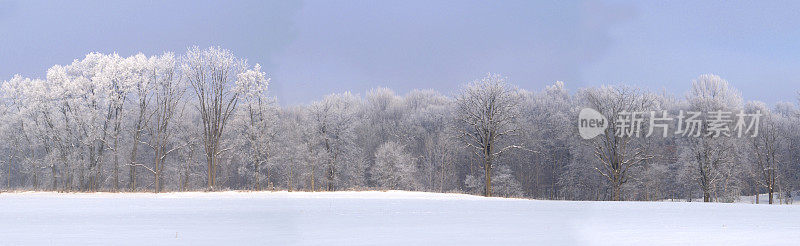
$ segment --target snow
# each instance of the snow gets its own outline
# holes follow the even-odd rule
[[[166,193],[160,194],[138,193],[54,193],[40,192],[0,193],[0,245],[357,245],[659,245],[796,245],[800,240],[800,206],[790,205],[736,204],[668,202],[598,202],[548,201],[478,197],[469,195],[395,191],[377,192],[262,192]]]

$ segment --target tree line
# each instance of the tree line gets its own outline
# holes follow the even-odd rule
[[[680,96],[627,86],[586,87],[570,93],[560,81],[535,92],[518,88],[501,75],[491,74],[468,83],[452,96],[429,90],[413,90],[401,96],[386,88],[370,89],[363,97],[349,92],[333,94],[304,105],[280,107],[267,91],[270,80],[258,64],[252,66],[226,49],[194,47],[177,56],[171,52],[153,56],[92,53],[67,65],[56,65],[47,70],[46,79],[17,76],[3,82],[0,91],[0,139],[0,177],[7,190],[150,192],[201,190],[267,190],[318,191],[392,189],[468,193],[495,196],[580,200],[653,200],[676,199],[733,202],[741,196],[767,193],[771,204],[776,194],[787,202],[800,183],[800,110],[796,103],[778,103],[771,107],[761,102],[742,100],[741,93],[717,75],[702,75],[687,84],[690,91]],[[756,136],[689,137],[671,134],[655,137],[624,136],[615,126],[621,113],[638,111],[675,116],[687,111],[757,112],[762,115]],[[610,126],[598,137],[588,140],[578,137],[578,112],[583,108],[593,108],[608,118]],[[710,127],[706,122],[698,127],[704,134]],[[645,113],[642,127],[650,124]]]

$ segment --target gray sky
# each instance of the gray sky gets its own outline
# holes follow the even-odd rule
[[[48,1],[0,1],[0,81],[18,73],[30,77],[43,77],[47,68],[55,64],[66,64],[92,51],[128,56],[140,52],[151,55],[167,51],[183,53],[188,46],[222,46],[253,63],[260,63],[272,79],[271,91],[283,105],[306,103],[330,93],[348,91],[362,94],[370,88],[388,87],[402,94],[413,88],[433,88],[448,94],[455,93],[460,85],[492,72],[508,76],[513,83],[524,89],[537,90],[557,80],[565,81],[569,89],[604,84],[625,84],[661,89],[681,95],[689,89],[690,80],[704,73],[715,73],[726,79],[743,92],[745,99],[769,102],[795,101],[800,80],[800,2],[780,1],[761,2],[671,1],[660,3],[653,1],[484,1],[271,1]]]

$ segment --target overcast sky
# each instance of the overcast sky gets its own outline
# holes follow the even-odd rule
[[[402,94],[413,88],[433,88],[448,94],[454,94],[460,86],[489,72],[503,74],[522,89],[537,90],[558,80],[565,81],[569,89],[605,84],[627,84],[668,91],[682,96],[687,91],[692,79],[703,73],[717,73],[742,91],[745,99],[769,102],[795,101],[800,79],[800,1],[753,1],[736,3],[707,1],[669,1],[663,4],[652,1],[484,1],[273,1],[12,1],[0,0],[0,81],[18,73],[30,77],[43,77],[47,68],[55,64],[67,64],[89,52],[117,53],[126,56],[141,52],[151,55],[171,50],[181,55],[188,46],[218,46],[229,49],[252,64],[260,63],[272,79],[271,90],[283,105],[308,103],[330,93],[349,91],[363,95],[369,88],[388,87]]]

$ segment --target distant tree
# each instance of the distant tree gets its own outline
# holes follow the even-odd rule
[[[175,151],[185,146],[177,141],[175,137],[177,131],[175,121],[183,117],[184,105],[182,98],[186,88],[180,76],[176,71],[176,62],[173,54],[167,53],[163,55],[151,58],[148,74],[152,80],[153,88],[153,108],[149,114],[146,126],[148,137],[148,141],[143,141],[153,152],[153,168],[149,170],[154,174],[155,193],[163,190],[164,182],[163,178],[168,156]]]
[[[135,112],[131,119],[134,119],[129,130],[131,134],[129,148],[130,148],[128,164],[128,188],[131,192],[136,191],[139,168],[148,168],[145,164],[139,161],[140,154],[139,149],[149,120],[153,89],[155,86],[155,76],[147,76],[150,75],[157,75],[156,70],[151,71],[145,62],[146,60],[143,55],[131,60],[131,70],[132,90],[131,97],[135,106],[132,110]],[[117,182],[120,178],[116,178]]]
[[[757,185],[767,190],[770,205],[774,203],[774,194],[778,188],[779,180],[782,176],[781,163],[784,159],[783,155],[784,151],[784,146],[788,133],[784,131],[787,122],[780,114],[774,114],[763,102],[750,102],[745,105],[745,112],[747,113],[760,115],[758,135],[747,138],[749,144],[746,149],[751,153],[748,156],[752,164],[752,174]]]
[[[236,82],[239,75],[247,70],[246,61],[235,57],[230,51],[213,47],[201,50],[197,46],[188,50],[181,65],[182,71],[192,88],[197,100],[197,105],[202,122],[203,143],[206,155],[207,171],[207,184],[209,189],[214,190],[217,180],[216,176],[220,162],[219,157],[226,149],[222,145],[223,133],[239,101],[240,91],[235,89]]]
[[[516,88],[508,84],[505,78],[498,75],[489,74],[488,76],[473,82],[464,87],[457,100],[457,120],[460,125],[460,136],[469,149],[481,160],[480,165],[484,172],[484,196],[492,196],[492,171],[494,159],[512,148],[522,148],[521,146],[504,142],[508,136],[519,130],[518,124],[520,97]]]
[[[742,107],[742,100],[738,91],[729,86],[728,82],[718,76],[709,74],[700,76],[693,81],[691,90],[687,97],[688,108],[686,115],[688,120],[688,111],[700,113],[703,123],[697,135],[682,137],[681,155],[692,177],[700,187],[702,192],[704,201],[709,202],[722,196],[728,201],[738,198],[740,187],[738,186],[740,173],[745,169],[739,167],[736,159],[740,141],[730,136],[715,136],[711,135],[706,117],[715,112],[738,112]],[[688,133],[690,124],[685,122],[681,127]]]
[[[515,161],[508,164],[521,184],[525,193],[533,197],[539,198],[556,199],[563,188],[557,182],[568,164],[572,158],[572,149],[577,145],[573,122],[575,113],[574,99],[567,91],[563,82],[559,81],[539,92],[522,92],[523,102],[521,106],[521,132],[514,137],[528,148],[537,150],[537,152],[521,151],[515,152],[512,157]]]
[[[316,149],[324,166],[325,188],[329,191],[335,191],[337,181],[344,181],[339,176],[353,176],[352,184],[362,183],[363,175],[355,172],[364,172],[363,168],[348,168],[348,165],[359,165],[364,163],[361,155],[355,147],[355,136],[354,132],[360,105],[358,98],[349,93],[327,95],[323,100],[312,103],[309,107],[308,118],[311,134],[311,146]],[[353,172],[342,172],[348,170]]]
[[[378,187],[385,189],[413,189],[417,187],[415,179],[413,175],[417,172],[414,158],[406,152],[405,147],[395,142],[390,141],[380,146],[375,153],[375,165],[370,169],[371,178]]]
[[[643,135],[638,136],[621,132],[628,130],[616,127],[622,114],[641,112],[653,109],[654,99],[651,94],[641,92],[635,89],[624,87],[612,87],[604,86],[599,88],[592,88],[583,90],[580,95],[588,106],[603,114],[608,120],[608,127],[603,134],[587,141],[595,158],[593,169],[610,183],[612,192],[611,200],[620,201],[623,197],[623,185],[630,180],[630,171],[644,161],[653,158],[643,141]],[[645,127],[640,124],[641,130]]]
[[[422,190],[434,190],[443,191],[447,189],[454,189],[456,172],[455,157],[459,139],[453,138],[453,100],[432,90],[413,90],[407,94],[402,99],[404,106],[405,116],[398,119],[400,124],[405,131],[403,134],[407,143],[406,147],[410,154],[418,159],[419,172],[418,179]]]
[[[496,170],[493,175],[494,189],[495,187],[494,194],[505,197],[522,197],[524,193],[520,184],[516,179],[513,174],[512,170],[506,165],[500,165]]]
[[[277,145],[273,142],[276,138],[277,110],[274,100],[267,95],[267,90],[269,79],[266,74],[260,71],[260,66],[256,65],[253,69],[239,75],[238,86],[242,99],[242,105],[238,111],[235,126],[238,133],[236,137],[239,143],[235,152],[240,153],[240,160],[244,162],[239,172],[248,177],[252,177],[252,190],[262,190],[262,180],[266,180],[267,184],[271,183],[270,176],[269,163],[274,154],[272,150]]]

